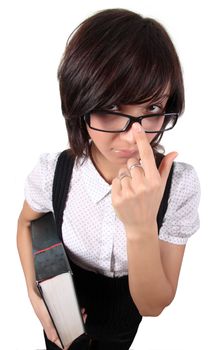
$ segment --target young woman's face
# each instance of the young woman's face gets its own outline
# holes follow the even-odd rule
[[[132,157],[138,158],[139,156],[136,142],[131,127],[128,131],[119,133],[108,133],[95,130],[91,129],[87,124],[87,129],[90,137],[92,141],[92,145],[91,150],[92,156],[97,165],[101,167],[109,165],[117,169],[126,164],[128,159]],[[111,106],[110,108],[112,111],[119,112],[137,117],[142,115],[151,114],[158,114],[164,112],[167,101],[169,96],[166,93],[155,102],[150,101],[142,103],[137,105],[133,105]],[[146,133],[149,143],[153,140],[156,134]]]

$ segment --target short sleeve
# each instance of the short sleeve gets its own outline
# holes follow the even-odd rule
[[[195,233],[199,228],[200,224],[198,212],[198,208],[200,199],[200,183],[195,169],[189,164],[179,162],[175,162],[169,199],[168,206],[161,229],[159,233],[159,239],[176,244],[186,244],[189,237]]]
[[[46,212],[53,211],[52,204],[52,190],[54,174],[57,161],[59,153],[52,154],[44,153],[40,157],[38,162],[26,179],[25,184],[25,198],[31,208],[32,209],[37,212]]]

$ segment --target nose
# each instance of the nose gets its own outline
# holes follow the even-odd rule
[[[120,133],[120,139],[124,140],[125,141],[129,144],[133,144],[132,145],[136,144],[136,142],[132,129],[132,127],[129,127],[127,131]]]

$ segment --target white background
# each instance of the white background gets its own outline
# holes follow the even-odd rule
[[[61,113],[56,72],[68,36],[84,18],[103,8],[120,7],[127,8],[158,20],[165,26],[174,42],[182,62],[186,91],[186,111],[174,130],[163,139],[166,151],[175,150],[180,154],[177,160],[193,164],[197,171],[201,182],[202,194],[200,209],[201,228],[188,242],[176,297],[172,304],[157,318],[144,318],[132,347],[135,350],[177,350],[224,349],[223,328],[224,295],[223,278],[223,201],[223,136],[223,65],[224,61],[223,46],[223,12],[220,1],[139,0],[135,1],[76,1],[24,0],[16,1],[5,0],[0,2],[0,32],[1,62],[0,67],[1,109],[0,136],[1,146],[1,251],[0,255],[1,281],[0,316],[1,320],[1,349],[18,350],[31,350],[44,349],[42,329],[33,312],[28,300],[23,275],[16,248],[16,232],[17,220],[23,201],[23,190],[25,178],[36,162],[40,153],[63,150],[68,144],[63,120]]]

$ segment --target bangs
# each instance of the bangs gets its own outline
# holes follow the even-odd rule
[[[127,76],[112,83],[112,84],[108,91],[106,91],[105,96],[104,104],[125,104],[140,104],[149,100],[156,101],[168,91],[168,96],[170,93],[169,86],[172,86],[172,78],[168,70],[167,74],[162,76],[160,73],[160,67],[155,67],[152,70],[151,67],[145,67],[143,70],[143,66],[139,66],[133,65],[130,70],[127,74]]]

